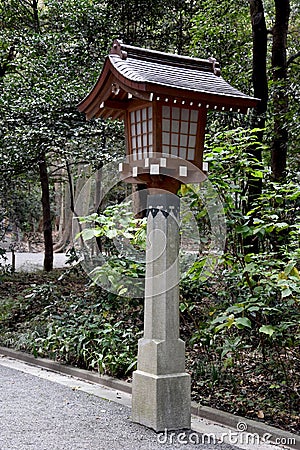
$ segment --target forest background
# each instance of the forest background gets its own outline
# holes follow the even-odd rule
[[[221,197],[226,216],[227,236],[225,252],[219,260],[218,270],[203,279],[201,271],[205,261],[203,254],[183,279],[181,285],[181,332],[187,343],[187,365],[193,380],[193,398],[205,404],[259,419],[293,431],[299,431],[300,370],[299,335],[299,232],[300,180],[299,163],[300,117],[299,102],[300,24],[298,0],[241,0],[197,1],[171,0],[166,4],[156,1],[40,0],[0,0],[0,162],[0,193],[1,253],[5,257],[5,239],[11,238],[12,246],[25,245],[32,250],[42,235],[45,251],[44,274],[15,274],[1,267],[0,343],[116,376],[129,377],[136,361],[136,338],[142,329],[142,305],[140,300],[110,294],[91,284],[79,267],[58,274],[53,270],[53,251],[72,251],[70,230],[76,199],[83,185],[92,172],[124,154],[124,129],[121,123],[98,120],[87,123],[76,107],[96,81],[114,38],[120,38],[127,44],[202,58],[215,57],[220,63],[223,77],[240,90],[262,99],[254,112],[244,117],[234,114],[213,114],[208,119],[205,158],[210,164],[209,179]],[[210,233],[206,209],[192,188],[187,187],[181,194],[189,197],[199,224],[202,250],[206,248]],[[123,268],[116,262],[115,269],[137,276],[141,268],[133,265]],[[125,191],[120,187],[109,201],[119,204]]]

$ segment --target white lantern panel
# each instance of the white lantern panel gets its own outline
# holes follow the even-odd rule
[[[194,148],[196,145],[196,136],[189,136],[189,148]]]
[[[188,121],[189,119],[189,110],[187,109],[182,109],[181,112],[181,120]]]
[[[191,114],[190,120],[193,122],[198,122],[198,112],[197,110],[193,110],[192,109]]]
[[[168,119],[163,119],[162,124],[162,130],[168,132],[170,132],[170,120]]]
[[[162,108],[162,112],[163,118],[170,118],[170,109],[171,111],[170,107],[166,106],[163,106]]]
[[[175,120],[179,120],[180,118],[180,108],[175,107],[173,108],[172,109],[172,119]]]
[[[131,146],[132,152],[137,149],[139,150],[138,155],[138,159],[141,159],[141,154],[148,152],[149,146],[152,146],[153,135],[152,107],[147,107],[140,110],[131,111],[129,117],[130,121],[131,141]]]
[[[179,151],[179,157],[183,159],[186,159],[186,148],[180,148]]]
[[[190,134],[192,135],[196,135],[197,133],[197,124],[195,123],[190,123]]]
[[[178,148],[176,147],[171,147],[171,155],[178,156]]]
[[[132,149],[136,149],[137,147],[136,137],[133,137],[132,140]]]
[[[143,134],[142,137],[143,146],[147,146],[148,142],[148,136],[147,134]]]
[[[187,147],[188,140],[188,136],[183,134],[181,134],[180,137],[180,146],[183,147]]]
[[[180,122],[176,120],[173,120],[172,123],[172,133],[179,133],[179,126]]]
[[[142,124],[142,132],[143,134],[147,134],[148,130],[148,123],[145,121],[143,121]]]
[[[189,128],[189,123],[187,122],[181,122],[180,132],[184,134],[188,134]]]
[[[173,134],[172,132],[171,137],[171,142],[173,146],[178,146],[179,142],[179,135],[177,134]]]
[[[163,132],[162,135],[162,143],[163,145],[171,143],[170,142],[170,134],[166,132]]]
[[[188,154],[187,159],[190,160],[194,160],[195,158],[195,151],[194,149],[190,149],[189,147],[188,152]]]

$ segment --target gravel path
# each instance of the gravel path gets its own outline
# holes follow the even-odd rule
[[[15,253],[15,257],[16,271],[32,272],[34,271],[43,269],[44,253],[34,253],[24,252],[22,253]],[[54,268],[62,268],[67,266],[65,264],[67,259],[66,255],[62,253],[54,253],[54,260],[53,264]],[[2,258],[0,261],[1,264],[8,265],[12,265],[12,255],[10,251],[6,253],[7,260],[5,262]]]
[[[93,396],[47,380],[0,365],[0,450],[111,450],[116,449],[129,450],[196,449],[227,450],[237,450],[237,447],[226,444],[200,444],[201,436],[193,432],[193,439],[189,442],[195,442],[198,435],[198,444],[178,444],[174,436],[172,443],[165,443],[164,434],[158,435],[153,431],[131,422],[130,415],[131,411],[128,407]]]

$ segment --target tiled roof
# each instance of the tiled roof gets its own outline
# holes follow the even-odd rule
[[[188,103],[209,109],[237,111],[245,113],[250,108],[256,106],[259,100],[243,93],[232,86],[223,79],[220,74],[219,64],[213,58],[203,59],[187,57],[124,45],[116,40],[113,45],[111,52],[107,57],[98,80],[89,94],[78,106],[80,111],[85,112],[87,118],[103,116],[102,117],[122,118],[125,110],[128,106],[129,99],[147,101],[158,100]]]
[[[207,60],[180,56],[122,45],[121,48],[126,50],[128,55],[125,60],[120,56],[116,54],[109,55],[111,63],[122,76],[131,81],[153,85],[158,85],[182,90],[221,96],[227,96],[246,99],[253,101],[254,99],[236,89],[224,80],[220,75],[218,65],[213,59]],[[217,66],[214,71],[214,65]]]

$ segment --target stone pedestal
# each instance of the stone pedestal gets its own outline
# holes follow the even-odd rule
[[[179,339],[179,264],[178,260],[179,246],[179,198],[174,194],[165,193],[148,196],[148,206],[146,266],[145,295],[144,328],[144,337],[139,340],[138,351],[138,364],[133,376],[132,407],[132,420],[153,429],[158,432],[166,430],[189,429],[191,417],[190,412],[191,399],[190,392],[190,377],[185,371],[185,346],[183,341]]]

